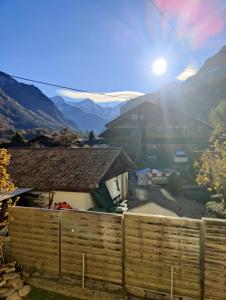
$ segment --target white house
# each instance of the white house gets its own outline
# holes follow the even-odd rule
[[[97,209],[102,209],[109,211],[114,202],[126,199],[128,194],[128,171],[134,169],[134,164],[123,150],[119,148],[24,148],[16,149],[9,149],[11,156],[9,171],[12,180],[17,187],[22,188],[29,188],[33,189],[32,193],[37,195],[39,202],[39,206],[51,208],[58,207],[63,204],[74,209],[82,210]]]

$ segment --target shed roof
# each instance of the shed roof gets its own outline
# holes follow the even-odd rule
[[[9,171],[12,180],[17,187],[27,187],[44,190],[86,191],[94,189],[103,178],[108,179],[128,171],[134,168],[134,165],[126,153],[120,148],[25,148],[21,149],[9,149],[11,156]]]
[[[0,201],[6,200],[20,195],[28,192],[32,190],[32,188],[16,188],[15,190],[6,194],[0,194]]]

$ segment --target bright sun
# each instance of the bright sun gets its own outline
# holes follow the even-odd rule
[[[163,58],[159,58],[155,60],[154,61],[152,65],[152,69],[153,73],[157,75],[161,75],[165,73],[167,68],[167,63],[165,59]]]

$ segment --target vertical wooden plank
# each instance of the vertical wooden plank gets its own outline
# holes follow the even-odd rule
[[[173,294],[174,280],[174,268],[175,267],[171,266],[171,300],[173,300]]]
[[[204,300],[205,298],[205,220],[202,218],[200,225],[200,278],[201,296],[201,300]]]
[[[85,253],[82,253],[82,289],[86,288],[85,287]]]
[[[61,280],[62,276],[62,271],[61,273],[62,265],[62,253],[61,251],[62,247],[61,242],[62,244],[62,211],[59,211],[59,247],[58,245],[59,249],[58,254],[59,272],[59,280]]]
[[[121,220],[121,262],[122,278],[122,287],[124,287],[125,283],[125,226],[124,215],[123,213]]]

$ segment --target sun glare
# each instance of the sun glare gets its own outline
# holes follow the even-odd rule
[[[167,68],[167,63],[165,59],[163,58],[159,58],[155,60],[154,61],[152,65],[152,69],[153,73],[157,75],[161,75],[165,73]]]

